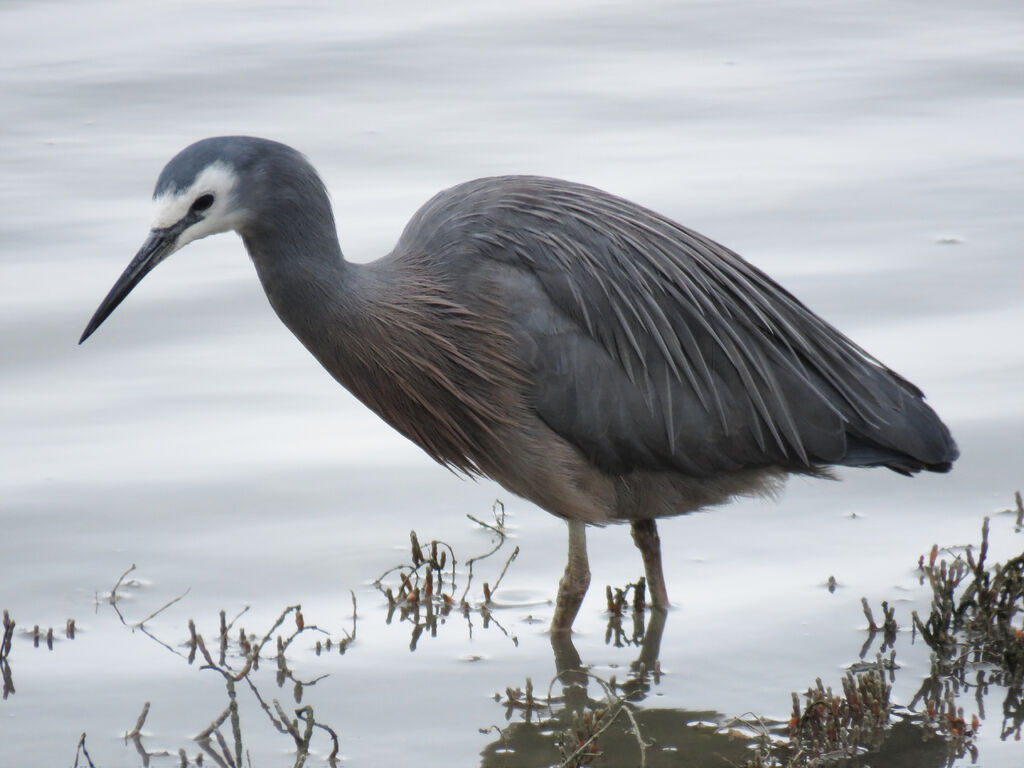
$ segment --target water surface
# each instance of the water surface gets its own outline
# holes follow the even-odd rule
[[[129,625],[189,590],[146,628],[184,654],[190,617],[208,640],[216,637],[220,609],[261,634],[289,604],[339,639],[351,626],[351,589],[358,602],[357,639],[341,654],[315,655],[313,633],[303,633],[288,652],[294,675],[305,681],[328,674],[302,696],[337,732],[346,764],[550,765],[520,745],[507,753],[490,725],[506,726],[505,690],[531,681],[545,692],[557,666],[545,629],[564,556],[564,525],[490,482],[465,482],[433,464],[334,383],[275,319],[235,236],[198,242],[152,274],[84,347],[75,346],[84,323],[147,233],[151,187],[163,163],[183,145],[209,134],[250,133],[289,142],[307,154],[329,184],[347,257],[364,262],[387,252],[418,205],[440,188],[488,173],[542,173],[594,184],[657,209],[735,248],[924,391],[960,441],[963,456],[952,475],[905,479],[888,472],[841,472],[842,484],[795,480],[779,501],[749,500],[661,525],[673,608],[662,636],[659,675],[638,702],[642,725],[660,741],[651,764],[706,763],[689,723],[754,713],[785,720],[791,696],[820,677],[835,687],[865,638],[859,598],[895,601],[901,626],[928,603],[913,566],[931,546],[977,542],[982,517],[1007,506],[1021,483],[1024,401],[1022,168],[1024,21],[1012,2],[737,3],[377,3],[164,3],[159,6],[113,1],[8,3],[0,11],[0,325],[0,604],[20,623],[10,658],[16,692],[0,703],[0,763],[70,765],[82,731],[96,766],[138,766],[144,759],[125,735],[148,700],[144,749],[198,752],[192,739],[226,707],[225,682],[122,623],[104,598],[127,567],[137,564],[119,604]],[[480,581],[496,579],[510,546],[521,547],[497,595],[496,626],[454,615],[410,652],[411,624],[386,623],[387,602],[370,582],[407,556],[408,530],[449,542],[462,559],[488,550],[493,536],[465,517],[488,519],[494,498],[505,501],[511,540],[483,565],[470,600],[481,601]],[[590,533],[594,586],[577,622],[576,649],[595,674],[623,682],[640,649],[605,644],[604,586],[634,582],[642,569],[624,528]],[[242,690],[241,719],[253,764],[291,764],[291,738],[276,731],[250,691]],[[978,743],[984,765],[1020,765],[1020,743],[999,740],[999,697],[989,700]],[[894,699],[909,704],[928,669],[927,652],[901,636]],[[293,680],[278,688],[270,662],[259,676],[262,696],[295,711]],[[1021,551],[1007,517],[992,523],[997,558]],[[20,632],[37,624],[58,629],[52,652]],[[76,639],[62,639],[66,619],[76,619]],[[318,732],[315,761],[330,750]]]

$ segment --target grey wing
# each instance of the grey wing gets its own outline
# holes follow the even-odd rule
[[[511,325],[524,350],[533,408],[554,431],[580,448],[598,466],[615,475],[638,469],[666,469],[702,477],[747,467],[779,466],[796,468],[825,464],[885,466],[900,472],[946,471],[959,453],[946,427],[924,401],[920,390],[878,362],[754,267],[728,249],[649,210],[592,188],[539,177],[509,177],[474,182],[460,189],[475,202],[454,207],[475,224],[467,227],[477,252],[513,268],[519,287],[536,300],[509,308]]]

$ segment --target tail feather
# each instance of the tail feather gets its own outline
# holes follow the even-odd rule
[[[847,435],[847,451],[838,464],[864,467],[883,466],[902,474],[911,475],[922,470],[934,472],[948,472],[959,455],[959,450],[949,430],[934,411],[919,396],[903,391],[885,424],[870,426],[862,423],[849,425]]]

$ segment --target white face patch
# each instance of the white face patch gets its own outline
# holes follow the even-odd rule
[[[213,195],[213,204],[202,212],[202,218],[180,234],[175,244],[175,251],[192,241],[214,234],[235,229],[242,223],[245,214],[232,206],[232,192],[237,181],[237,176],[231,167],[217,160],[199,173],[192,185],[173,194],[164,194],[154,199],[154,212],[151,229],[165,229],[177,223],[187,215],[193,203],[204,195]]]

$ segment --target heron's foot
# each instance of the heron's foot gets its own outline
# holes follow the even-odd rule
[[[666,612],[670,606],[665,580],[663,574],[659,571],[657,575],[657,579],[652,579],[652,574],[648,573],[647,577],[647,581],[650,599],[650,608],[655,611]]]
[[[590,570],[570,572],[571,567],[567,566],[566,572],[560,582],[551,629],[551,633],[568,633],[581,606],[590,583]]]
[[[551,633],[560,633],[569,632],[587,591],[591,577],[586,549],[585,532],[585,525],[578,521],[568,521],[569,539],[568,556],[565,571],[560,582],[551,629]]]
[[[662,565],[660,538],[657,532],[656,522],[652,519],[632,521],[631,527],[634,543],[640,551],[644,564],[648,594],[651,608],[658,610],[667,610],[670,605]]]

